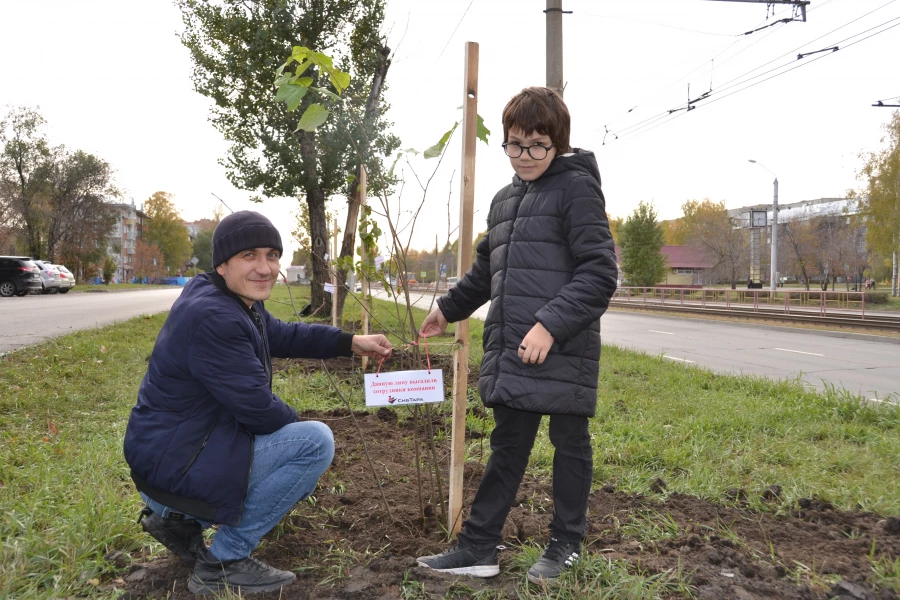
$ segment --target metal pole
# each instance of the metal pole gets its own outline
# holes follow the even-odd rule
[[[777,248],[778,207],[778,180],[776,176],[774,183],[773,210],[772,222],[771,243],[771,278],[770,283],[772,292],[777,290],[777,263],[778,259]]]
[[[563,96],[563,61],[562,0],[547,0],[545,13],[546,17],[546,86]]]

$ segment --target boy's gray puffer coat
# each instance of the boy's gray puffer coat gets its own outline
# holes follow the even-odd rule
[[[616,288],[617,268],[597,163],[592,152],[577,149],[574,153],[556,157],[546,172],[534,182],[524,182],[515,175],[512,183],[498,192],[492,202],[488,218],[489,234],[477,245],[477,258],[470,271],[437,303],[448,322],[463,320],[490,299],[491,303],[483,334],[484,354],[478,388],[486,406],[502,405],[515,409],[551,414],[595,415],[601,346],[599,320]],[[537,322],[541,322],[555,340],[543,365],[525,365],[518,356],[518,344]]]

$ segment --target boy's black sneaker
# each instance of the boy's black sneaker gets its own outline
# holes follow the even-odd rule
[[[581,552],[581,543],[565,542],[552,537],[538,561],[528,570],[527,575],[528,580],[534,583],[540,583],[557,578],[563,571],[571,567],[579,557]]]
[[[499,564],[496,548],[482,550],[471,548],[462,548],[457,545],[440,554],[417,558],[418,565],[441,572],[459,575],[467,575],[485,578],[493,577],[499,574]]]
[[[178,520],[170,518],[165,518],[153,512],[148,508],[144,508],[141,513],[140,523],[144,531],[148,533],[187,564],[192,565],[196,562],[198,554],[206,548],[201,526],[197,521],[192,519],[184,520]]]
[[[216,594],[229,591],[247,594],[280,590],[284,586],[291,584],[297,578],[293,572],[276,569],[252,557],[233,561],[220,562],[207,550],[198,558],[191,578],[188,583],[188,588],[192,593],[201,595]]]

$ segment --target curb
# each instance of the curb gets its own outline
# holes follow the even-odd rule
[[[696,317],[680,316],[684,313],[672,313],[660,314],[665,311],[658,312],[639,310],[620,309],[616,312],[635,314],[642,314],[664,318],[676,318],[688,321],[725,324],[773,331],[797,333],[810,335],[848,339],[900,345],[900,337],[893,337],[841,331],[812,329],[763,324],[759,323],[721,319],[705,319]]]

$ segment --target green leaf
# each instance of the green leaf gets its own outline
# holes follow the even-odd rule
[[[434,158],[440,156],[443,151],[446,144],[457,127],[459,122],[456,122],[451,129],[446,132],[436,144],[424,151],[423,156],[427,159]]]
[[[319,104],[311,104],[303,114],[299,122],[295,131],[303,130],[308,131],[313,131],[325,122],[329,114],[329,111]]]
[[[488,138],[491,132],[484,124],[484,121],[481,115],[477,115],[477,127],[476,136],[487,145],[489,145]]]
[[[313,82],[313,78],[311,77],[302,77],[297,79],[296,83],[303,86],[308,87],[310,87]]]
[[[308,91],[308,87],[296,84],[284,84],[279,87],[276,97],[276,101],[284,101],[286,104],[289,111],[295,111],[299,106],[303,98]]]
[[[330,80],[332,84],[338,92],[339,94],[349,87],[351,78],[349,74],[338,70],[329,71]]]
[[[305,60],[299,64],[295,71],[295,75],[299,76],[303,74],[306,70],[314,64],[311,60]]]
[[[341,100],[340,96],[324,88],[316,87],[312,86],[310,88],[323,95],[331,99],[339,101]]]

